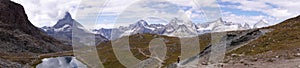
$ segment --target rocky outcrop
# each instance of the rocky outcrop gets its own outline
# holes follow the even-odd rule
[[[0,58],[0,67],[3,68],[9,68],[10,67],[15,68],[19,68],[24,67],[24,66],[18,63],[7,60]]]
[[[55,39],[50,37],[42,32],[29,21],[27,15],[26,15],[23,7],[19,4],[12,2],[8,0],[1,0],[0,3],[0,13],[1,11],[0,18],[1,23],[0,26],[0,33],[1,45],[0,43],[1,49],[0,47],[1,52],[5,51],[16,52],[25,52],[42,53],[57,52],[59,51],[70,50],[70,48],[65,46]]]
[[[23,57],[33,56],[46,53],[61,52],[59,51],[71,50],[72,47],[64,45],[59,41],[51,37],[44,33],[38,28],[33,25],[28,19],[27,15],[26,15],[23,7],[19,4],[13,2],[9,0],[0,0],[0,49],[0,57],[1,57],[6,60],[9,60],[9,58]],[[2,62],[1,58],[0,62]],[[23,62],[24,61],[20,62],[23,63]]]

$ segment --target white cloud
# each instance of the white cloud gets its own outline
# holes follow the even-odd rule
[[[158,15],[162,18],[166,18],[169,20],[174,17],[178,17],[186,12],[178,12],[179,11],[180,11],[177,6],[192,6],[192,9],[188,11],[187,12],[191,12],[194,11],[199,10],[198,6],[195,5],[194,1],[180,0],[168,0],[164,1],[160,0],[143,1],[137,0],[107,0],[103,1],[95,0],[44,0],[12,0],[23,5],[28,16],[30,21],[36,26],[40,27],[45,26],[50,26],[54,25],[57,21],[63,17],[66,11],[70,11],[73,17],[74,18],[78,21],[85,26],[92,26],[96,24],[98,24],[99,20],[97,20],[99,15],[102,16],[117,16],[125,11],[128,12],[118,17],[124,19],[135,18]],[[203,0],[205,1],[197,2],[197,5],[208,6],[212,6],[210,5],[214,3],[212,0]],[[161,4],[155,7],[147,5],[145,7],[144,2],[150,3],[152,1],[160,2],[164,2],[167,4]],[[199,17],[199,15],[191,13],[189,13],[190,17]],[[164,8],[170,8],[168,7],[173,7],[178,9],[171,9],[161,10]],[[133,22],[123,22],[126,23],[135,23]]]
[[[263,19],[278,20],[283,20],[300,14],[300,9],[296,9],[294,8],[300,4],[300,0],[288,0],[290,1],[279,0],[273,1],[275,0],[164,0],[166,1],[160,0],[101,0],[103,1],[95,0],[12,0],[23,5],[28,16],[30,21],[36,26],[40,27],[45,26],[51,26],[55,24],[58,20],[63,17],[66,11],[70,11],[73,17],[82,24],[86,26],[91,26],[98,25],[98,28],[105,27],[110,28],[114,21],[114,18],[110,19],[107,21],[98,20],[98,16],[112,16],[124,19],[137,19],[142,18],[148,16],[160,16],[160,18],[168,18],[165,20],[169,20],[175,17],[182,15],[187,15],[190,19],[204,20],[203,18],[211,17],[215,19],[215,17],[220,17],[221,13],[218,8],[218,1],[225,2],[235,3],[239,3],[241,5],[220,5],[224,8],[233,8],[242,10],[247,11],[254,11],[261,12],[270,16],[266,16],[262,15],[254,16],[238,15],[236,14],[224,12],[224,17],[227,16],[228,21],[238,22],[242,17],[248,22],[256,22],[259,20]],[[173,7],[178,6],[192,7],[187,10],[175,9],[179,7]],[[150,2],[150,1],[163,2],[161,5],[156,3],[151,5],[145,5]],[[131,22],[122,21],[122,25],[130,23],[135,23],[136,20],[132,20]],[[101,25],[109,25],[107,26],[99,26]],[[77,11],[76,7],[80,8]],[[211,8],[205,8],[209,6]],[[277,18],[275,19],[271,17]],[[95,23],[100,22],[102,23]]]
[[[97,27],[107,28],[111,28],[115,26],[116,25],[109,23],[105,23],[107,24],[97,24],[92,28],[99,28]]]
[[[163,18],[169,20],[175,17],[179,17],[178,10],[179,12],[179,7],[178,7],[174,4],[170,3],[166,1],[159,1],[161,0],[155,1],[151,1],[145,0],[147,1],[135,1],[127,3],[128,2],[122,2],[127,4],[123,6],[127,6],[125,7],[119,7],[117,6],[121,6],[120,5],[116,6],[113,6],[112,5],[117,2],[110,2],[113,4],[108,3],[111,6],[108,6],[105,7],[102,13],[108,13],[112,13],[113,10],[115,14],[118,14],[115,16],[118,16],[116,20],[110,20],[113,22],[117,22],[115,23],[110,23],[112,24],[123,25],[123,26],[137,22],[137,21],[146,17],[158,17]],[[106,23],[106,22],[102,20],[102,23]],[[103,15],[100,16],[108,16],[105,14]],[[113,7],[112,9],[109,7]],[[114,7],[117,7],[116,9]]]
[[[220,0],[223,2],[237,3],[241,5],[236,5],[226,6],[229,8],[234,8],[243,10],[248,11],[256,11],[261,12],[266,14],[283,20],[289,18],[294,17],[300,14],[300,12],[299,14],[300,9],[294,8],[300,5],[300,1],[298,0],[287,0],[289,1],[285,0]]]
[[[218,7],[217,0],[166,0],[166,1],[176,4],[180,6],[186,6],[201,7]]]
[[[75,6],[81,1],[79,0],[11,0],[18,3],[19,3],[24,6],[26,14],[27,14],[29,19],[35,26],[39,27],[46,26],[50,26],[54,25],[57,21],[63,17],[66,11],[70,11],[73,15],[75,10],[74,6]]]
[[[185,6],[192,7],[191,9],[186,12],[199,11],[200,10],[198,5],[201,5],[201,7],[214,6],[216,5],[216,2],[213,2],[216,0],[203,0],[196,3],[192,3],[197,1],[187,0],[168,0],[164,1],[160,0],[110,0],[107,2],[101,2],[100,5],[99,5],[99,3],[92,2],[90,5],[90,1],[87,1],[87,3],[83,5],[86,6],[94,6],[92,9],[91,7],[78,11],[84,11],[77,14],[84,15],[76,18],[87,18],[86,16],[88,16],[89,18],[93,17],[97,17],[98,15],[96,14],[99,8],[95,8],[96,6],[101,6],[104,7],[101,13],[103,13],[99,16],[118,16],[118,18],[129,19],[137,19],[142,18],[148,16],[160,15],[162,18],[166,18],[169,20],[172,18],[177,17],[179,16],[177,11],[181,11],[180,10],[178,6]],[[187,14],[191,17],[199,17],[201,16],[193,13],[191,14]],[[170,7],[173,7],[172,10],[173,11],[167,10],[171,8]],[[135,23],[133,22],[123,22],[126,23]],[[163,2],[163,4],[158,4],[159,2]],[[106,4],[105,6],[101,5],[102,4]],[[150,2],[155,2],[157,3],[152,3]],[[148,4],[153,4],[151,5],[146,5]],[[175,13],[173,12],[174,10],[175,12]],[[90,14],[93,13],[95,14]],[[134,21],[136,20],[131,20]]]

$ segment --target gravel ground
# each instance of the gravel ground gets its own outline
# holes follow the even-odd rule
[[[227,63],[229,64],[224,64],[224,67],[222,68],[300,68],[300,59],[290,59],[288,60],[279,60],[272,62],[262,62],[264,61],[249,62],[239,63],[233,64]]]

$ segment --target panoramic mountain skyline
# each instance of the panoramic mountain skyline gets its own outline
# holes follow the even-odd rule
[[[253,25],[250,26],[248,23],[240,24],[242,23],[235,23],[223,21],[222,17],[217,20],[205,23],[201,23],[197,24],[190,22],[185,22],[181,19],[175,18],[166,24],[149,24],[148,21],[142,20],[140,20],[135,23],[118,27],[114,28],[107,28],[93,29],[92,32],[96,34],[99,34],[103,36],[108,39],[112,40],[120,38],[124,36],[128,36],[136,34],[153,34],[164,35],[174,37],[191,37],[207,33],[216,32],[236,31],[243,30],[254,29],[271,26],[264,20],[261,20]]]
[[[286,1],[256,0],[241,0],[237,1],[221,0],[193,0],[193,2],[188,2],[185,0],[178,1],[146,0],[139,1],[135,0],[128,1],[114,0],[101,1],[93,0],[89,1],[85,0],[77,0],[71,1],[61,0],[57,1],[53,0],[13,0],[15,1],[24,2],[21,4],[8,0],[0,0],[0,68],[99,68],[193,68],[253,68],[299,68],[300,56],[300,14],[297,8],[300,3],[296,0]],[[235,8],[240,10],[230,9],[230,13],[226,12],[226,7]],[[261,16],[256,18],[251,23],[250,16]],[[101,5],[104,10],[99,11],[97,5]],[[71,6],[78,2],[83,4],[75,6]],[[275,21],[285,20],[275,25]],[[52,20],[56,22],[51,26]],[[43,27],[38,27],[42,24],[46,25]],[[72,11],[67,9],[73,8]],[[23,4],[27,6],[23,8]],[[237,18],[233,17],[237,14]],[[122,6],[123,8],[115,6]],[[194,8],[201,6],[201,8]],[[106,4],[104,8],[103,4]]]
[[[193,1],[184,0],[170,1],[168,0],[164,1],[150,2],[155,0],[148,1],[134,0],[126,1],[120,0],[98,1],[90,0],[86,1],[76,0],[69,1],[65,0],[30,0],[26,1],[22,0],[12,0],[14,1],[23,5],[24,5],[26,13],[28,14],[30,20],[34,25],[38,27],[49,26],[53,26],[57,20],[61,19],[66,11],[70,11],[70,12],[76,20],[85,26],[94,26],[89,28],[108,28],[119,27],[117,26],[133,23],[132,21],[137,21],[138,18],[133,18],[129,15],[136,16],[140,15],[143,13],[152,13],[157,12],[158,14],[171,13],[173,12],[175,14],[165,14],[164,16],[172,17],[178,14],[178,12],[183,13],[189,18],[191,19],[193,23],[199,23],[210,22],[205,19],[211,13],[205,13],[206,7],[220,7],[218,11],[219,11],[220,17],[224,18],[224,22],[225,21],[236,23],[243,23],[247,22],[249,25],[253,25],[257,22],[261,20],[266,20],[269,24],[273,25],[278,23],[286,19],[294,17],[299,14],[299,9],[293,9],[293,7],[299,5],[300,1],[295,0],[289,1],[284,1],[262,0],[241,0],[237,1],[223,0],[200,0],[194,4]],[[147,18],[150,24],[153,23],[166,23],[165,20],[169,21],[172,19],[160,19],[162,18],[155,19],[151,18]],[[123,12],[128,10],[134,13],[128,13],[130,19],[127,19],[128,17],[127,15],[121,16]],[[122,19],[126,19],[128,20],[122,20],[122,23],[114,23],[118,17]],[[160,10],[161,8],[165,8],[169,7],[168,9]],[[199,4],[202,8],[197,8]],[[103,4],[107,4],[104,7]],[[155,5],[157,6],[150,6]],[[138,9],[140,10],[133,10]]]

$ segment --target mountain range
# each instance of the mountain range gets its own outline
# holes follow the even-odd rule
[[[195,24],[190,21],[186,21],[176,18],[175,18],[171,20],[170,21],[169,23],[165,25],[159,24],[148,24],[148,22],[144,20],[140,20],[133,24],[131,24],[128,26],[127,27],[123,26],[116,28],[108,29],[104,28],[98,29],[94,29],[92,32],[96,34],[99,34],[110,40],[119,38],[125,36],[127,36],[135,34],[142,34],[146,33],[163,35],[177,37],[190,37],[199,35],[207,33],[216,32],[234,31],[239,30],[245,30],[249,29],[258,28],[269,26],[269,24],[264,20],[262,20],[256,23],[253,27],[253,28],[248,24],[247,23],[243,24],[239,23],[234,23],[223,21],[222,18],[219,18],[218,20],[210,22],[204,23]]]
[[[191,22],[192,21],[185,21],[181,19],[177,18],[172,19],[169,23],[165,25],[159,24],[150,24],[145,20],[140,20],[135,23],[128,26],[121,26],[117,28],[113,28],[109,29],[108,28],[94,29],[90,32],[83,27],[80,23],[73,19],[72,18],[69,12],[66,12],[66,14],[64,18],[59,20],[54,26],[50,27],[45,26],[41,28],[41,29],[49,35],[57,39],[64,41],[66,41],[66,44],[70,45],[71,44],[72,36],[72,29],[79,29],[83,32],[92,33],[94,33],[96,38],[97,42],[102,42],[104,41],[117,39],[124,36],[127,36],[135,34],[143,34],[147,33],[152,34],[156,34],[169,36],[178,37],[191,37],[207,33],[216,32],[234,31],[239,30],[243,30],[252,29],[249,24],[245,23],[244,24],[238,23],[227,22],[220,18],[215,21],[203,23],[196,24]],[[253,25],[253,28],[259,28],[269,26],[269,25],[266,20],[262,20]]]

